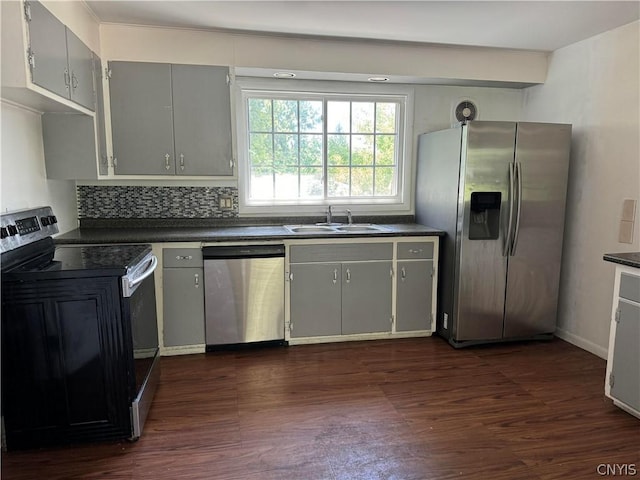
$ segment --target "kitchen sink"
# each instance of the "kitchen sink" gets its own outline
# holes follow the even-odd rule
[[[370,224],[353,224],[340,226],[334,228],[338,231],[343,232],[352,232],[357,233],[361,232],[386,231],[386,229],[382,227],[376,225]]]
[[[384,227],[372,224],[317,224],[315,225],[286,225],[283,227],[291,232],[302,234],[307,233],[311,234],[316,233],[333,233],[337,234],[344,233],[361,233],[387,231]]]
[[[335,232],[334,228],[330,226],[310,225],[285,225],[286,229],[293,233],[324,233]]]

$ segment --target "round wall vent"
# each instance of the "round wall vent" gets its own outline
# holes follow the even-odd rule
[[[461,102],[456,106],[455,111],[455,116],[458,121],[464,124],[467,122],[475,119],[477,115],[477,107],[470,101],[466,100]]]

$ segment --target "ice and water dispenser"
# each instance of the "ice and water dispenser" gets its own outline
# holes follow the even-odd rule
[[[487,240],[498,239],[499,235],[500,212],[501,202],[501,192],[472,192],[471,197],[469,227],[469,240]]]

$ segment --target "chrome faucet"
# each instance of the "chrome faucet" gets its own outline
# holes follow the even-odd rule
[[[326,222],[327,224],[331,224],[332,222],[332,207],[333,206],[329,205],[326,212]]]
[[[353,222],[352,213],[350,209],[347,209],[346,211],[348,220],[348,224],[351,225]]]

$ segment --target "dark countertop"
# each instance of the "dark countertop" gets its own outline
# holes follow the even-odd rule
[[[631,252],[627,253],[609,253],[604,255],[603,258],[606,261],[637,268],[640,268],[640,252]]]
[[[267,225],[203,227],[184,226],[178,227],[143,227],[79,228],[55,237],[56,245],[71,244],[147,243],[182,242],[217,242],[296,239],[327,238],[337,239],[346,238],[361,238],[403,236],[444,236],[444,231],[413,223],[402,223],[400,224],[377,224],[386,230],[381,231],[362,233],[334,233],[330,232],[312,233],[291,233],[282,226]]]

